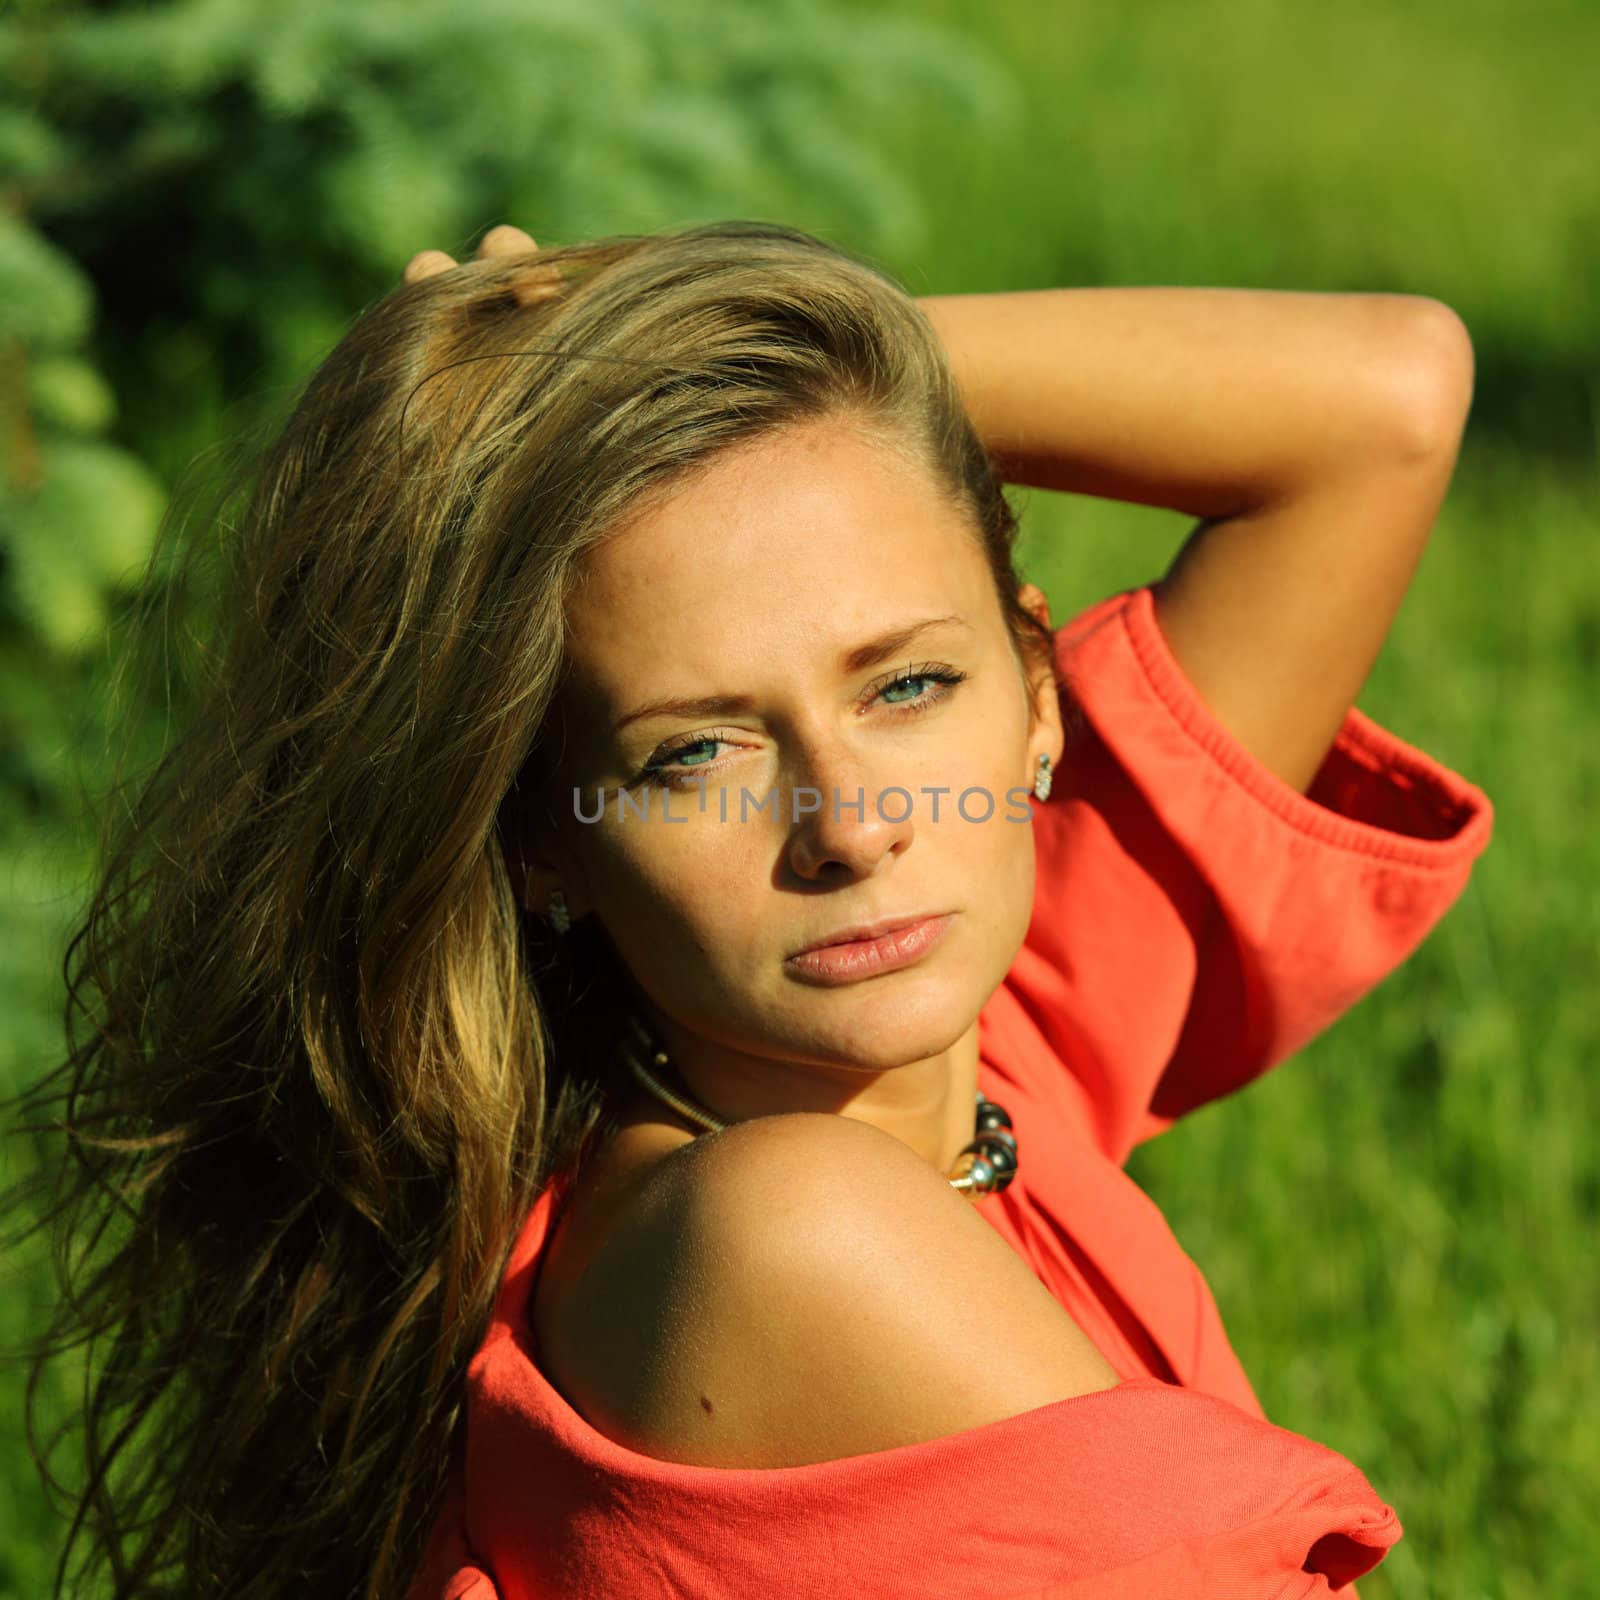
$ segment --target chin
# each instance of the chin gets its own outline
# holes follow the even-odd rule
[[[953,1047],[971,1028],[991,989],[978,994],[971,982],[945,975],[900,973],[838,989],[810,991],[815,1000],[807,1008],[817,1020],[817,1043],[831,1042],[848,1063],[886,1069],[935,1056]]]

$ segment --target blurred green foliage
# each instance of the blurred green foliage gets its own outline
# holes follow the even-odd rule
[[[1497,833],[1464,896],[1416,957],[1287,1068],[1156,1140],[1130,1164],[1206,1272],[1269,1416],[1350,1455],[1401,1513],[1407,1536],[1360,1589],[1367,1600],[1583,1595],[1600,1548],[1589,1509],[1600,1490],[1600,1439],[1584,1414],[1596,1378],[1594,1237],[1600,1178],[1593,1150],[1598,847],[1585,824],[1600,775],[1591,699],[1600,649],[1595,457],[1600,431],[1600,116],[1589,82],[1600,48],[1600,13],[1583,4],[1240,0],[1225,10],[1165,0],[1065,9],[1041,0],[763,0],[201,0],[133,5],[11,0],[0,27],[0,1088],[32,1078],[58,1051],[60,940],[82,892],[113,743],[159,744],[169,711],[113,697],[109,672],[128,652],[127,603],[172,492],[214,480],[222,442],[269,423],[344,328],[429,244],[462,254],[498,220],[556,241],[734,215],[772,217],[809,228],[881,261],[919,294],[1097,283],[1185,283],[1431,294],[1455,306],[1474,335],[1479,391],[1457,481],[1411,596],[1361,698],[1363,710],[1489,790]],[[1027,563],[1062,618],[1104,593],[1158,576],[1188,527],[1162,511],[1024,491]],[[0,1380],[0,1597],[45,1593],[59,1531],[20,1445],[20,1379]],[[0,1341],[14,1344],[46,1291],[37,1258],[7,1262]]]

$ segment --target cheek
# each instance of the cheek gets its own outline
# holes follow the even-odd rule
[[[758,889],[770,880],[770,867],[760,854],[760,829],[719,824],[715,816],[697,815],[698,794],[673,792],[667,804],[675,821],[663,821],[660,791],[654,791],[645,817],[629,814],[619,823],[608,809],[606,823],[597,826],[586,855],[586,874],[596,912],[622,953],[657,968],[678,966],[686,958],[715,964],[718,948],[747,948],[756,931],[743,925],[741,916],[753,916],[762,901]]]
[[[1009,943],[1011,957],[1021,947],[1031,921],[1036,890],[1037,859],[1030,804],[1030,820],[1026,822],[1003,822],[998,825],[1007,832],[1004,882],[1008,887],[1006,911],[1008,918],[1002,937]]]
[[[938,751],[938,782],[950,792],[941,798],[939,824],[943,829],[947,812],[963,833],[982,839],[981,847],[1005,856],[1016,847],[1019,835],[1028,831],[1025,822],[1004,820],[1022,814],[1024,798],[1020,795],[1008,798],[1008,791],[1026,788],[1028,726],[1014,696],[1007,696],[970,707],[960,726]],[[924,803],[918,815],[932,816]]]
[[[951,790],[941,798],[938,824],[924,837],[935,844],[943,869],[957,879],[967,901],[969,924],[998,969],[991,974],[997,983],[1023,942],[1031,918],[1035,889],[1036,859],[1032,817],[1035,802],[1030,798],[1026,773],[1029,724],[1021,694],[1008,691],[971,706],[958,738],[945,748],[940,781]],[[919,802],[919,816],[932,821],[926,802]]]
[[[1031,805],[1018,796],[1008,801],[1002,786],[994,789],[995,812],[985,821],[978,821],[988,806],[989,794],[968,793],[965,813],[955,804],[948,822],[941,818],[941,855],[965,892],[969,921],[987,951],[993,952],[999,964],[994,976],[997,983],[1021,946],[1031,919],[1036,883],[1036,857]]]

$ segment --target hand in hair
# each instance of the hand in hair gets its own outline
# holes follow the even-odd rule
[[[480,261],[499,256],[536,250],[538,246],[529,234],[511,224],[500,224],[488,231],[479,242],[474,259]],[[438,249],[426,249],[412,256],[403,270],[402,279],[408,285],[460,265],[453,257]]]
[[[480,241],[472,261],[464,264],[471,265],[497,261],[503,258],[538,254],[539,246],[529,234],[511,224],[500,224],[488,231]],[[559,269],[541,260],[529,272],[517,274],[508,286],[520,304],[531,305],[561,292],[562,280]],[[442,250],[428,249],[417,253],[408,262],[403,272],[403,283],[408,286],[463,265]]]

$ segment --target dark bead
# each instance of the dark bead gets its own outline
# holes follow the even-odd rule
[[[980,1156],[997,1172],[1013,1173],[1018,1169],[1018,1156],[1014,1146],[983,1139],[980,1143]]]
[[[979,1130],[1000,1127],[1013,1128],[1012,1119],[1003,1107],[991,1101],[986,1101],[979,1108],[975,1124]]]
[[[974,1139],[964,1147],[962,1155],[974,1157],[967,1173],[972,1182],[970,1193],[990,1193],[1002,1191],[1009,1185],[1019,1168],[1018,1151],[1011,1118],[1003,1106],[987,1098],[980,1089],[977,1094],[977,1108]]]
[[[967,1171],[974,1190],[985,1191],[993,1188],[996,1175],[994,1169],[984,1157],[978,1156]]]

